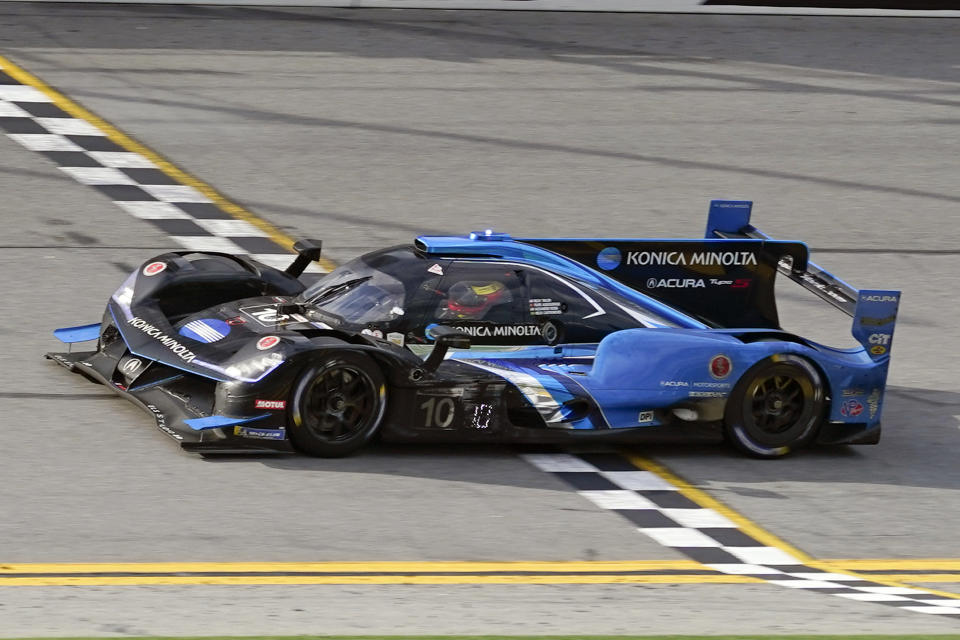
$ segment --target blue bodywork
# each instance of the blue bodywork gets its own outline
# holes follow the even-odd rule
[[[608,289],[673,322],[677,328],[629,329],[612,333],[596,345],[565,345],[557,347],[531,347],[492,352],[474,351],[452,353],[452,359],[498,373],[524,390],[524,379],[537,381],[524,392],[533,405],[537,394],[549,393],[553,402],[540,401],[541,406],[560,408],[551,415],[541,412],[548,425],[580,430],[617,429],[657,426],[673,420],[672,410],[688,407],[699,408],[698,419],[721,420],[726,401],[741,376],[758,362],[792,353],[813,362],[826,382],[825,394],[830,400],[827,422],[860,425],[862,433],[878,429],[900,291],[857,290],[803,257],[779,269],[853,317],[852,334],[862,346],[852,349],[837,349],[776,330],[751,328],[710,328],[702,322],[609,276],[607,272],[622,260],[621,252],[610,246],[628,242],[649,242],[630,239],[549,239],[602,247],[596,255],[597,269],[536,245],[541,239],[517,239],[487,230],[464,237],[419,237],[417,247],[429,254],[482,259],[499,258],[540,267]],[[752,202],[716,200],[711,203],[705,239],[695,241],[707,247],[723,247],[725,243],[753,242],[767,246],[778,243],[750,225]],[[564,409],[586,394],[599,410],[582,416]],[[728,357],[731,367],[721,378],[710,372],[713,357]],[[649,240],[666,247],[691,240],[656,240]]]

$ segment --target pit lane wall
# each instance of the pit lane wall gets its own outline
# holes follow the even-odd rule
[[[593,12],[757,14],[780,15],[833,15],[923,17],[960,17],[960,0],[72,0],[82,3],[139,4],[168,4],[358,8],[399,8],[422,9],[563,11]],[[36,2],[61,2],[64,0],[32,0]]]

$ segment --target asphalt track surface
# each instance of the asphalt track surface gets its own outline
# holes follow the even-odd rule
[[[881,446],[820,449],[777,462],[749,461],[718,446],[655,442],[640,449],[770,531],[817,558],[960,558],[960,396],[955,383],[960,342],[954,280],[960,273],[957,170],[960,91],[960,20],[259,9],[8,4],[0,5],[0,52],[291,235],[321,237],[334,261],[426,232],[461,232],[490,227],[520,235],[697,236],[711,197],[753,198],[756,224],[774,236],[808,240],[819,263],[858,286],[903,289]],[[1,248],[7,298],[0,315],[7,353],[0,377],[4,451],[0,474],[0,537],[3,563],[90,562],[681,560],[682,556],[638,534],[626,521],[595,507],[506,448],[378,446],[356,457],[331,462],[300,457],[206,460],[180,453],[137,409],[41,360],[54,327],[97,321],[108,294],[140,260],[173,246],[170,240],[5,137],[0,137]],[[479,585],[0,587],[0,635],[405,632],[550,633],[949,632],[956,622],[760,584]],[[785,325],[841,346],[849,341],[845,319],[784,289]]]

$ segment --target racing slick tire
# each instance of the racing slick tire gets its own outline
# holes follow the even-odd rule
[[[360,353],[340,352],[325,355],[321,360],[307,367],[294,386],[291,401],[289,437],[295,448],[305,454],[321,457],[339,457],[349,455],[367,443],[375,436],[384,418],[387,398],[386,383],[383,373],[372,359]]]
[[[752,457],[770,459],[782,457],[810,443],[818,433],[826,408],[822,377],[817,369],[806,359],[792,354],[779,354],[763,360],[749,369],[734,387],[725,409],[724,428],[725,438],[741,451]]]

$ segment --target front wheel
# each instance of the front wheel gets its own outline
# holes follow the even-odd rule
[[[732,391],[725,411],[724,428],[728,440],[746,454],[760,458],[779,458],[810,443],[816,436],[823,419],[826,402],[824,397],[822,377],[814,366],[806,359],[790,354],[780,354],[762,361],[747,371]]]
[[[368,357],[360,353],[342,352],[327,355],[323,360],[306,369],[297,382],[292,394],[289,435],[294,447],[305,454],[322,457],[341,457],[354,452],[372,439],[381,425],[385,413],[387,396],[385,379],[378,366]]]

